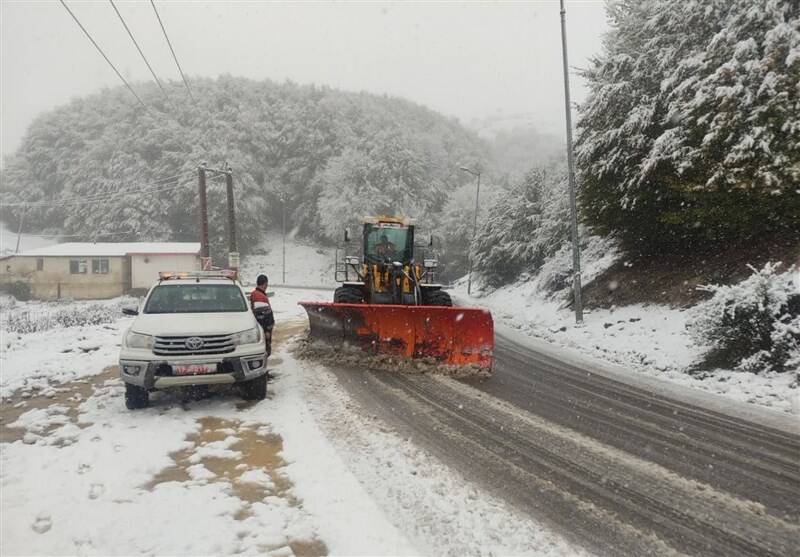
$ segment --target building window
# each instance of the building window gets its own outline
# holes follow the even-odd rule
[[[93,274],[109,274],[109,259],[92,259],[92,270]]]
[[[43,271],[44,265],[44,258],[37,258],[36,261],[36,270],[39,271]]]
[[[70,274],[87,274],[87,259],[70,259]]]

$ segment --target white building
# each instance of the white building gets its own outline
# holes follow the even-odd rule
[[[62,298],[83,299],[109,298],[131,291],[147,289],[157,280],[159,271],[187,271],[200,269],[200,243],[183,243],[138,242],[134,243],[64,243],[33,249],[22,253],[0,258],[0,284],[27,283],[31,297],[45,300]]]

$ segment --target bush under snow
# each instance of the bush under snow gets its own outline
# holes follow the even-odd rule
[[[711,299],[695,307],[687,327],[696,340],[710,348],[707,360],[744,371],[758,372],[765,371],[797,371],[800,366],[800,292],[792,277],[798,272],[794,267],[787,272],[779,273],[780,263],[768,263],[760,270],[750,267],[754,272],[749,278],[735,285],[710,285],[702,288],[714,294]]]
[[[55,308],[33,309],[24,306],[4,312],[2,323],[2,329],[7,332],[24,333],[29,333],[61,328],[102,324],[115,322],[123,316],[121,310],[123,306],[136,305],[136,300],[131,298],[122,298],[113,303],[69,304],[58,304]]]

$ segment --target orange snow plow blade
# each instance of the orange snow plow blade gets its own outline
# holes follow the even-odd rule
[[[310,328],[310,338],[312,342],[320,341],[335,347],[345,345],[355,346],[373,354],[386,354],[408,358],[428,358],[445,365],[474,366],[491,370],[494,344],[493,318],[487,309],[460,307],[353,304],[317,302],[298,302],[308,313]]]

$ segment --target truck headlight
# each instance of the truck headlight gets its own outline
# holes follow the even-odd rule
[[[236,333],[233,336],[233,343],[237,345],[258,343],[261,340],[260,329],[256,327],[254,328]]]
[[[126,335],[125,342],[126,346],[130,348],[151,349],[154,343],[154,337],[150,335],[147,335],[134,332],[130,332]]]

